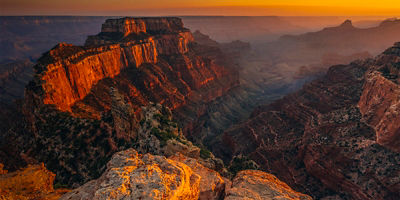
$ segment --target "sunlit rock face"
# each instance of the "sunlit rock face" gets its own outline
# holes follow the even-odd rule
[[[86,46],[77,46],[61,43],[42,56],[35,67],[36,73],[35,79],[29,85],[26,94],[27,98],[35,98],[44,104],[55,105],[58,110],[72,112],[74,106],[83,109],[79,102],[84,100],[89,95],[100,96],[95,90],[100,87],[110,87],[110,84],[104,84],[100,81],[109,78],[121,78],[118,84],[113,86],[126,90],[125,95],[136,105],[144,101],[162,102],[172,109],[184,105],[187,100],[195,91],[205,87],[213,87],[213,90],[202,91],[204,101],[210,100],[222,95],[225,91],[238,84],[237,72],[225,64],[224,57],[218,48],[204,47],[195,43],[189,30],[184,28],[180,18],[124,18],[107,20],[103,27],[102,32],[95,36],[90,36],[87,41]],[[93,109],[107,110],[107,99],[100,98],[97,102],[87,102],[84,104]],[[114,33],[123,35],[118,38],[105,36]],[[103,104],[102,108],[94,107],[95,103]]]
[[[112,78],[119,74],[124,67],[125,69],[128,65],[137,67],[144,63],[153,63],[157,62],[157,52],[155,48],[154,41],[149,41],[148,43],[122,48],[118,45],[88,49],[67,44],[61,43],[51,50],[43,57],[39,60],[39,64],[35,66],[38,73],[40,73],[38,77],[44,92],[43,97],[43,103],[56,105],[59,110],[64,111],[71,111],[71,106],[77,101],[82,99],[90,92],[92,87],[100,80],[106,78]],[[125,50],[131,57],[125,57]]]
[[[229,163],[236,155],[243,155],[255,161],[261,168],[274,174],[280,179],[298,191],[308,194],[317,199],[399,199],[400,183],[399,177],[400,171],[398,103],[399,103],[399,68],[400,56],[399,43],[374,59],[354,62],[348,65],[340,65],[331,67],[325,76],[306,85],[299,91],[289,95],[271,104],[257,108],[249,119],[224,133],[219,143],[212,147],[214,153]]]
[[[225,194],[225,189],[230,183],[230,181],[221,176],[218,172],[208,168],[199,163],[199,160],[192,158],[186,157],[181,154],[177,154],[175,155],[169,158],[169,159],[184,163],[192,169],[194,173],[200,176],[199,195],[199,199],[204,200],[210,200],[214,199],[215,200],[222,199]]]
[[[161,156],[156,156],[149,154],[138,154],[136,150],[131,149],[115,153],[107,165],[107,169],[100,178],[89,182],[78,188],[62,196],[60,200],[80,200],[103,199],[161,199],[176,200],[180,199],[207,200],[236,199],[254,199],[258,200],[265,199],[306,200],[312,199],[308,196],[295,191],[272,175],[261,171],[253,170],[242,171],[238,173],[233,182],[223,177],[217,172],[206,167],[200,164],[198,160],[178,154],[168,158]]]
[[[99,35],[89,37],[86,46],[82,47],[75,46],[63,43],[59,44],[39,59],[39,61],[35,68],[40,75],[39,80],[44,83],[42,86],[45,93],[43,100],[44,104],[54,104],[59,109],[63,111],[71,111],[71,105],[77,101],[83,99],[90,91],[93,86],[100,80],[106,78],[112,78],[119,74],[123,68],[130,67],[138,67],[145,63],[154,64],[158,63],[158,56],[161,54],[167,55],[172,54],[184,54],[188,52],[188,44],[193,41],[191,34],[187,29],[183,28],[183,24],[179,18],[151,18],[143,19],[125,18],[123,19],[113,19],[107,20],[103,26],[102,31]],[[108,45],[103,46],[87,47],[94,44],[105,43],[100,41],[105,33],[121,33],[124,41],[111,39],[107,40]],[[147,34],[140,39],[129,38],[140,33]]]
[[[60,199],[68,199],[72,200],[85,199],[163,199],[189,199],[197,200],[199,196],[200,177],[194,173],[192,169],[183,163],[174,161],[161,156],[154,156],[150,154],[140,155],[133,149],[129,149],[115,154],[107,165],[107,170],[99,179],[88,182],[79,188],[65,195]]]
[[[313,200],[310,196],[297,192],[293,190],[285,183],[281,181],[273,175],[261,171],[255,170],[246,170],[239,172],[233,180],[231,188],[227,189],[225,200],[253,199],[257,200],[268,199],[297,200]]]
[[[55,178],[55,174],[47,170],[43,164],[35,165],[30,165],[23,169],[8,173],[2,169],[3,165],[0,163],[0,199],[11,200],[26,200],[37,199],[56,200],[60,198],[63,194],[69,191],[65,189],[58,189],[56,191],[53,187],[53,183]]]
[[[109,40],[118,40],[130,35],[134,37],[134,36],[157,35],[164,34],[162,35],[170,34],[174,34],[182,32],[187,32],[189,29],[184,28],[182,20],[179,18],[174,17],[152,18],[151,17],[145,18],[133,18],[125,17],[127,18],[113,19],[108,19],[102,26],[100,35],[94,36],[90,36],[87,41],[86,45],[100,44],[110,42]]]

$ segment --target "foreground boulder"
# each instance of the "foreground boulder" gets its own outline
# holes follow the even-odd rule
[[[161,156],[154,156],[150,154],[140,155],[133,149],[129,149],[115,154],[107,165],[107,170],[99,179],[91,181],[65,195],[60,199],[76,200],[80,199],[84,200],[101,199],[189,199],[198,199],[199,191],[200,178],[197,174],[193,173],[192,169],[183,163],[171,160]]]
[[[179,153],[169,158],[147,154],[142,155],[132,148],[115,154],[107,165],[107,169],[99,179],[91,181],[76,189],[62,196],[61,200],[81,200],[104,199],[182,199],[189,200],[193,199],[208,200],[215,200],[224,199],[227,194],[227,199],[240,199],[244,198],[259,199],[274,199],[278,198],[285,199],[311,199],[309,196],[296,192],[272,175],[260,171],[250,170],[239,172],[233,182],[233,188],[231,188],[231,182],[222,176],[217,172],[201,165],[197,159],[189,158]]]
[[[61,189],[55,190],[53,187],[53,182],[55,178],[55,174],[47,170],[43,164],[39,165],[30,165],[23,169],[10,173],[3,169],[3,164],[0,164],[0,200],[31,200],[35,199],[56,200],[60,198],[62,194],[63,194],[69,191],[65,189]]]
[[[232,183],[232,187],[227,192],[225,200],[253,199],[256,200],[268,199],[291,200],[309,200],[313,199],[310,196],[297,192],[292,189],[285,183],[281,181],[273,175],[261,171],[255,170],[245,170],[238,173],[234,179]]]
[[[170,157],[170,159],[181,162],[189,166],[193,171],[195,173],[200,176],[200,194],[199,199],[205,200],[216,199],[221,199],[223,198],[226,186],[230,184],[230,181],[225,179],[217,172],[206,167],[199,163],[199,161],[195,159],[186,157],[181,154],[177,154],[177,155]]]

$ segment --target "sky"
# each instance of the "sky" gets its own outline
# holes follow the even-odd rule
[[[194,15],[257,16],[400,16],[400,0],[252,0],[153,0],[0,0],[0,15],[115,15],[119,16],[126,15],[137,16]]]

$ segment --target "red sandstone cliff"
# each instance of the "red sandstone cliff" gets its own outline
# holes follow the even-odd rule
[[[36,72],[34,80],[29,83],[25,92],[24,112],[34,141],[25,151],[32,157],[45,163],[48,168],[56,173],[61,182],[75,185],[99,176],[104,169],[104,165],[114,152],[139,144],[137,130],[142,124],[142,106],[146,106],[154,101],[170,108],[175,112],[184,112],[188,110],[202,110],[207,103],[223,95],[238,84],[238,74],[218,48],[205,46],[195,42],[189,30],[184,28],[180,18],[123,18],[107,20],[98,35],[89,37],[85,46],[77,46],[61,43],[42,56],[34,67]]]
[[[88,37],[87,46],[81,47],[61,43],[48,52],[40,59],[35,67],[37,74],[34,87],[40,87],[43,93],[39,95],[41,103],[54,105],[61,111],[72,111],[71,107],[79,101],[84,99],[101,80],[118,76],[125,68],[137,68],[138,72],[122,79],[128,79],[129,85],[135,92],[134,96],[150,96],[150,100],[169,103],[168,106],[175,107],[182,105],[192,90],[196,90],[224,79],[228,79],[221,86],[229,88],[237,82],[234,71],[220,65],[222,57],[221,53],[214,49],[213,57],[202,55],[195,50],[202,48],[197,47],[189,30],[185,29],[180,19],[176,18],[125,18],[121,19],[107,20],[103,26],[100,35]],[[115,34],[121,36],[116,38],[103,35]],[[141,73],[144,77],[136,77]],[[131,99],[133,94],[127,94]],[[27,89],[28,96],[31,91]],[[140,39],[136,38],[141,35]]]

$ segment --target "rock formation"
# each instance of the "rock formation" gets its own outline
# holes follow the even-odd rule
[[[0,199],[9,200],[33,200],[37,199],[56,200],[60,198],[64,194],[70,190],[64,189],[59,189],[55,190],[53,187],[53,182],[55,178],[55,174],[47,170],[43,164],[37,165],[31,165],[25,168],[11,173],[7,173],[7,171],[2,170],[3,165],[0,163]]]
[[[400,52],[400,43],[396,43],[395,46],[385,51],[377,60],[376,66],[372,69],[378,70],[370,72],[366,76],[366,82],[363,87],[363,91],[358,104],[360,111],[367,123],[371,125],[376,130],[376,141],[381,145],[400,153],[400,119],[398,116],[400,109],[400,91],[399,80],[400,82],[399,74],[400,60],[398,56]]]
[[[200,176],[199,193],[199,199],[205,199],[203,200],[214,199],[222,199],[225,194],[225,189],[230,185],[230,181],[223,177],[217,172],[213,170],[206,167],[199,163],[199,160],[191,158],[186,157],[179,153],[169,158],[169,159],[186,164],[188,166],[192,169],[194,173]]]
[[[65,200],[104,199],[194,199],[198,199],[199,191],[200,177],[194,173],[191,168],[182,163],[167,159],[161,156],[154,156],[150,154],[140,155],[133,149],[129,149],[115,154],[107,165],[107,169],[103,175],[98,179],[89,182],[77,189],[72,191],[61,198]]]
[[[42,103],[55,105],[60,111],[71,111],[74,104],[88,96],[101,79],[113,78],[121,73],[123,69],[130,68],[129,72],[135,69],[137,75],[142,74],[143,78],[138,80],[127,77],[123,78],[129,80],[131,89],[136,91],[135,97],[158,91],[170,98],[158,97],[157,101],[169,103],[170,108],[175,108],[183,103],[192,90],[196,90],[213,82],[218,82],[224,76],[232,76],[231,72],[225,67],[218,65],[215,60],[201,56],[190,44],[194,42],[190,31],[184,28],[179,18],[123,18],[107,20],[99,34],[88,38],[86,46],[80,47],[62,43],[58,45],[41,57],[35,67],[38,76],[32,83],[32,87],[37,88],[43,93],[38,95]],[[235,84],[236,79],[232,79],[227,84]],[[120,37],[105,37],[109,35],[120,35]],[[163,87],[159,84],[167,84],[170,88]],[[174,56],[178,56],[174,59],[170,59]],[[31,90],[27,89],[29,95]],[[214,48],[213,52],[218,53]],[[141,35],[140,40],[137,36]]]
[[[400,44],[397,43],[375,59],[354,62],[348,65],[340,65],[331,67],[326,76],[307,84],[299,91],[269,105],[261,106],[255,110],[247,121],[226,131],[221,138],[213,147],[213,152],[228,164],[235,156],[244,156],[256,162],[261,169],[276,174],[278,178],[297,190],[311,195],[317,199],[327,198],[344,199],[399,199],[400,183],[398,178],[400,174],[399,131],[397,112],[399,99],[398,78],[399,74],[398,65],[400,58]]]
[[[180,154],[167,158],[160,156],[154,156],[150,154],[140,155],[133,149],[129,149],[124,151],[116,153],[112,158],[107,165],[107,169],[102,176],[98,179],[91,181],[61,197],[62,200],[115,199],[189,199],[198,200],[239,199],[243,198],[260,199],[312,199],[306,195],[295,192],[285,184],[280,181],[272,175],[259,171],[244,171],[240,172],[233,182],[232,189],[230,181],[220,176],[218,173],[199,164],[196,159],[188,158]],[[251,193],[254,196],[246,196]]]
[[[238,173],[234,179],[233,179],[231,188],[228,189],[225,199],[228,200],[252,199],[256,200],[269,199],[296,200],[311,200],[312,198],[307,195],[299,193],[291,189],[287,184],[282,182],[273,175],[261,171],[253,170],[246,170]]]
[[[140,151],[147,149],[146,145],[152,145],[155,154],[168,154],[164,146],[170,151],[201,155],[200,149],[189,143],[184,144],[177,140],[178,128],[177,124],[168,124],[171,116],[157,120],[167,120],[160,123],[162,127],[150,126],[146,129],[139,123],[147,120],[142,109],[154,101],[171,109],[174,115],[185,116],[185,111],[192,110],[201,112],[209,102],[223,95],[238,84],[238,74],[218,48],[205,46],[195,42],[192,35],[179,18],[122,18],[108,20],[103,24],[102,31],[97,35],[88,37],[85,47],[61,43],[43,55],[35,66],[35,78],[26,87],[23,111],[30,131],[27,135],[35,140],[22,151],[41,162],[45,162],[47,167],[57,174],[57,179],[64,183],[76,186],[99,176],[104,169],[104,165],[113,153],[134,146]],[[220,166],[222,162],[212,158],[209,165]],[[160,148],[154,146],[154,141],[161,141]],[[152,137],[146,139],[153,130]],[[161,117],[173,114],[170,112]]]

